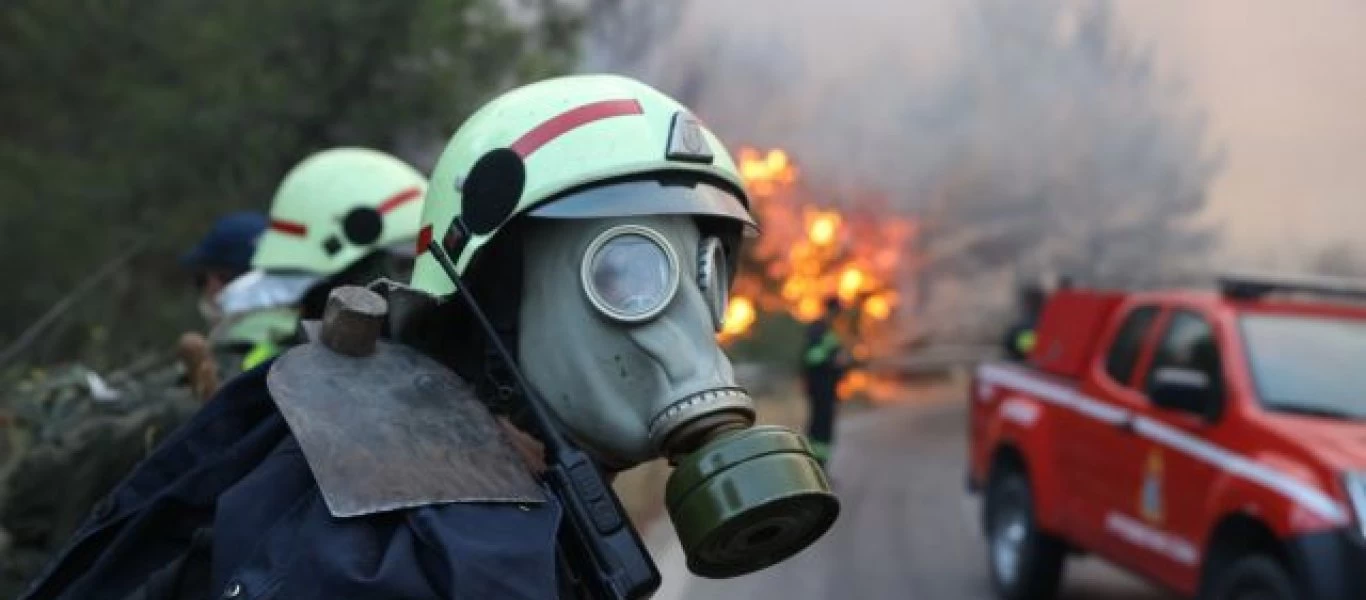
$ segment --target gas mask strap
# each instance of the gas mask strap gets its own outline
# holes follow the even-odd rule
[[[507,369],[526,401],[525,412],[545,446],[548,465],[542,479],[561,500],[566,526],[561,528],[559,543],[566,547],[565,557],[573,561],[575,572],[597,574],[590,581],[593,586],[588,596],[620,599],[648,597],[659,587],[660,577],[658,570],[608,482],[588,455],[571,444],[556,428],[542,399],[538,397],[517,366],[515,354],[502,344],[502,335],[480,307],[471,290],[466,287],[449,256],[441,245],[433,241],[428,243],[428,249],[456,288],[456,292],[487,337],[488,343],[508,365]],[[453,225],[468,236],[468,227],[457,217]]]
[[[486,252],[481,267],[497,272],[500,276],[481,278],[487,283],[478,290],[484,299],[483,305],[489,308],[486,313],[491,324],[504,346],[516,355],[518,351],[518,323],[522,280],[521,276],[522,260],[520,233],[513,228],[509,228],[493,252]],[[486,341],[483,345],[483,380],[479,385],[478,393],[495,413],[506,415],[517,421],[524,403],[510,369],[493,344]]]
[[[510,417],[516,422],[520,416],[518,409],[521,401],[515,387],[512,383],[512,376],[503,364],[499,354],[490,345],[486,345],[484,351],[484,363],[483,380],[479,386],[478,394],[492,412]]]

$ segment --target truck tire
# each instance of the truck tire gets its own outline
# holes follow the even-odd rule
[[[1299,597],[1293,580],[1285,568],[1272,557],[1260,554],[1253,554],[1232,562],[1212,575],[1213,579],[1208,592],[1202,600],[1294,600]]]
[[[1017,469],[1007,469],[993,475],[988,486],[984,515],[987,538],[989,563],[994,588],[999,597],[1005,600],[1049,600],[1056,597],[1063,572],[1066,547],[1061,540],[1038,529],[1034,512],[1030,485],[1026,476]]]

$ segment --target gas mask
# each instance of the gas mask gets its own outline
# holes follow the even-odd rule
[[[693,572],[710,577],[731,577],[776,563],[808,545],[830,528],[839,507],[804,438],[778,427],[756,427],[751,397],[735,382],[732,365],[715,340],[724,320],[730,280],[728,249],[720,238],[704,235],[692,217],[678,215],[617,218],[532,221],[524,234],[523,282],[519,324],[519,363],[565,432],[608,469],[620,470],[662,456],[677,466],[666,488],[666,503]]]

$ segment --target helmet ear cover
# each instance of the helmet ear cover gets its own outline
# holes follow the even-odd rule
[[[361,206],[353,209],[345,215],[342,221],[342,232],[350,244],[357,246],[368,246],[379,239],[383,230],[383,218],[377,209],[367,206]]]
[[[498,148],[488,152],[479,158],[459,185],[462,198],[462,218],[474,235],[485,235],[498,227],[515,211],[524,190],[526,174],[525,165],[520,155],[508,148]]]

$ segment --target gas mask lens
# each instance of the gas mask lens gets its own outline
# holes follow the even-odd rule
[[[714,237],[704,239],[699,250],[698,267],[698,285],[708,305],[715,329],[718,333],[723,329],[729,293],[729,278],[725,250],[720,240]]]
[[[649,319],[662,312],[674,295],[679,283],[678,261],[667,241],[654,231],[640,226],[622,225],[606,230],[591,242],[585,256],[581,273],[583,286],[591,303],[601,312],[610,318],[627,322],[637,322]]]

